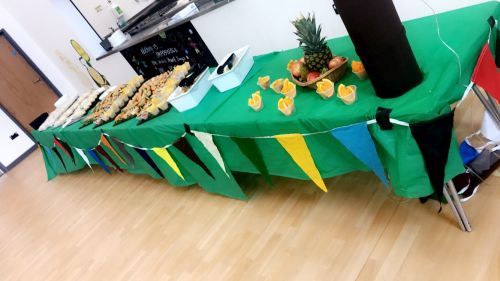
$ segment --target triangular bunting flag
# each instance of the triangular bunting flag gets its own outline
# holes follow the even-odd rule
[[[80,148],[75,148],[76,151],[84,161],[91,170],[93,171],[92,167],[88,158],[83,151],[84,150],[78,149]]]
[[[217,162],[221,168],[226,174],[229,178],[229,175],[227,171],[222,157],[218,149],[213,140],[213,136],[210,134],[202,132],[192,131],[194,134],[198,139],[205,147],[214,158]]]
[[[117,152],[108,140],[104,134],[102,134],[100,140],[102,145],[103,145],[112,151],[115,156],[124,164],[127,165],[127,163],[125,161]]]
[[[366,122],[361,123],[335,129],[331,131],[331,134],[338,140],[359,160],[374,172],[379,179],[383,182],[386,187],[389,187],[388,181],[385,174],[384,169],[377,153],[376,148],[367,126]]]
[[[445,168],[448,160],[448,156],[451,142],[453,123],[454,113],[453,111],[449,113],[432,120],[410,125],[411,132],[417,143],[422,154],[425,166],[432,186],[440,201],[442,201],[445,175]]]
[[[500,71],[498,71],[495,62],[488,44],[486,43],[483,47],[478,60],[472,76],[471,81],[480,86],[489,94],[497,100],[497,102],[500,102]]]
[[[281,135],[275,136],[276,140],[281,144],[295,162],[316,185],[325,192],[327,192],[327,189],[323,180],[316,166],[305,141],[304,137],[299,134],[288,134],[286,135]]]
[[[111,136],[109,137],[111,141],[120,151],[122,155],[126,158],[128,162],[128,167],[129,165],[131,169],[135,168],[135,162],[133,158],[130,154],[126,149],[125,145],[119,140]]]
[[[124,172],[123,171],[117,164],[103,148],[99,145],[94,149],[98,152],[98,153],[105,157],[115,168],[117,170],[120,172]]]
[[[262,154],[257,144],[254,139],[250,138],[239,138],[235,137],[230,139],[237,145],[240,150],[254,166],[264,177],[264,178],[269,185],[273,185],[271,178],[266,165],[262,157]]]
[[[168,164],[177,175],[184,180],[186,180],[185,179],[177,164],[170,154],[167,149],[163,148],[153,148],[153,151]]]
[[[105,164],[99,157],[95,152],[95,151],[91,149],[87,149],[86,151],[108,174],[111,174],[111,172],[110,170]]]
[[[192,161],[202,168],[213,180],[215,178],[209,169],[202,161],[195,152],[191,146],[188,142],[185,137],[182,137],[176,141],[173,145],[175,147],[179,150],[187,157]]]
[[[148,155],[146,151],[139,148],[134,148],[139,155],[155,170],[157,174],[163,178],[164,178],[164,176],[158,167],[154,162],[152,158]]]
[[[47,173],[47,177],[49,181],[57,176],[57,173],[55,169],[55,162],[53,157],[52,152],[50,149],[39,143],[38,143],[41,148],[42,154],[45,160],[46,169]]]
[[[64,142],[60,140],[56,137],[54,137],[54,141],[53,141],[55,146],[59,147],[66,155],[72,159],[73,163],[75,163],[75,158],[73,154],[72,150],[70,146]]]
[[[67,172],[66,164],[64,162],[61,155],[57,149],[56,147],[52,148],[52,149],[55,153],[56,155],[59,159],[63,166],[65,171]]]

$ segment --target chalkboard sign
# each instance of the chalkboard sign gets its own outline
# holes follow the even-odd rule
[[[217,66],[217,62],[194,27],[189,21],[173,29],[163,32],[143,42],[121,51],[122,54],[132,67],[139,75],[143,75],[145,79],[149,79],[168,70],[172,70],[174,66],[182,64],[188,60],[192,65],[197,64],[205,65],[211,67]]]

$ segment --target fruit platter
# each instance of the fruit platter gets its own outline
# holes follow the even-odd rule
[[[136,118],[143,109],[143,108],[149,101],[152,95],[158,91],[160,91],[165,84],[167,80],[170,76],[172,72],[166,72],[150,79],[144,83],[133,97],[117,116],[114,118],[115,123],[114,124],[115,126],[124,122],[131,119]]]
[[[302,87],[308,87],[313,89],[317,88],[317,83],[325,79],[335,82],[341,79],[345,74],[347,67],[348,58],[333,55],[326,42],[326,38],[321,36],[321,25],[317,26],[314,15],[309,14],[307,17],[301,16],[292,22],[297,31],[295,33],[298,37],[299,45],[302,49],[304,54],[303,58],[296,60],[292,60],[288,63],[287,70],[290,72],[293,82]]]
[[[139,119],[138,125],[142,124],[169,111],[170,107],[168,100],[170,96],[176,89],[179,85],[186,77],[189,73],[191,69],[189,62],[184,63],[184,64],[176,66],[173,70],[171,74],[167,79],[164,85],[160,90],[153,93],[150,98],[145,104],[142,109],[137,116],[138,121]]]

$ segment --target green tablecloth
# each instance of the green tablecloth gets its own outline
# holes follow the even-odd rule
[[[496,2],[490,2],[438,15],[443,39],[460,55],[462,76],[459,80],[459,71],[455,56],[439,41],[434,16],[404,22],[408,37],[424,76],[424,82],[403,96],[395,99],[381,99],[376,97],[370,81],[360,81],[350,72],[339,82],[358,85],[358,100],[353,106],[347,106],[335,98],[325,101],[311,90],[299,88],[295,103],[297,107],[296,113],[288,118],[284,116],[275,108],[279,97],[270,90],[263,92],[264,109],[257,113],[247,107],[247,98],[257,89],[256,80],[258,76],[270,75],[272,79],[289,77],[285,67],[289,60],[302,57],[301,49],[294,49],[255,57],[255,64],[245,81],[240,87],[225,93],[220,93],[213,87],[197,108],[183,113],[174,110],[141,126],[136,126],[135,119],[113,128],[110,124],[97,129],[86,128],[79,130],[79,123],[67,128],[32,133],[42,145],[51,146],[54,135],[73,146],[81,148],[95,147],[102,131],[130,144],[148,148],[162,146],[174,142],[184,131],[183,124],[189,124],[193,130],[240,137],[251,137],[295,133],[307,133],[323,131],[375,118],[376,108],[380,106],[394,109],[390,117],[408,122],[414,122],[432,119],[451,110],[449,105],[461,97],[469,81],[476,59],[489,33],[486,21],[489,16],[500,17],[500,5]],[[424,167],[422,156],[408,127],[397,126],[391,131],[381,131],[377,125],[371,125],[370,130],[395,192],[399,196],[412,198],[426,196],[433,192]],[[215,161],[196,138],[188,136],[188,140],[215,176],[213,180],[174,148],[172,152],[187,176],[184,182],[158,157],[149,153],[160,167],[171,185],[184,186],[199,183],[205,190],[241,199],[246,198],[234,179],[226,177]],[[329,134],[306,136],[306,142],[323,177],[327,178],[367,168]],[[308,178],[274,139],[258,139],[257,142],[264,155],[264,160],[271,174],[300,179]],[[230,139],[223,137],[214,137],[228,167],[233,171],[257,173],[256,169],[242,154]],[[352,43],[348,36],[328,41],[335,54],[357,59]],[[455,139],[453,139],[445,175],[448,180],[463,170]],[[138,164],[135,169],[124,168],[133,173],[147,174],[158,177],[154,171],[131,149],[131,153]],[[52,169],[45,158],[48,175],[66,172],[59,163]],[[69,162],[68,172],[83,168],[86,164],[79,158],[74,166]]]

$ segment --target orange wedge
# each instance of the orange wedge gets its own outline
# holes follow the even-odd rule
[[[294,112],[295,108],[294,102],[293,99],[292,99],[287,96],[286,96],[278,100],[278,108],[284,115],[289,116]]]
[[[263,76],[265,77],[260,77],[258,78],[258,82],[257,84],[264,90],[265,90],[269,87],[270,77],[271,76]]]
[[[354,90],[353,86],[345,86],[344,84],[340,84],[338,88],[338,96],[342,98],[342,97],[346,97],[350,95],[354,92]]]
[[[251,98],[248,99],[248,105],[253,109],[256,111],[257,111],[261,110],[263,106],[262,99],[260,95],[260,91],[257,91],[253,93]]]
[[[275,92],[276,93],[280,93],[283,87],[283,79],[279,79],[275,80],[271,85],[271,87]]]
[[[316,83],[317,89],[317,91],[316,91],[322,98],[327,99],[332,97],[334,92],[334,83],[328,79],[324,79],[321,81]]]
[[[365,71],[365,69],[363,63],[360,61],[353,61],[351,64],[352,71],[354,72],[358,72]]]
[[[296,85],[288,80],[289,79],[285,79],[283,83],[283,86],[281,90],[281,94],[285,95],[290,98],[295,98],[296,94]]]

